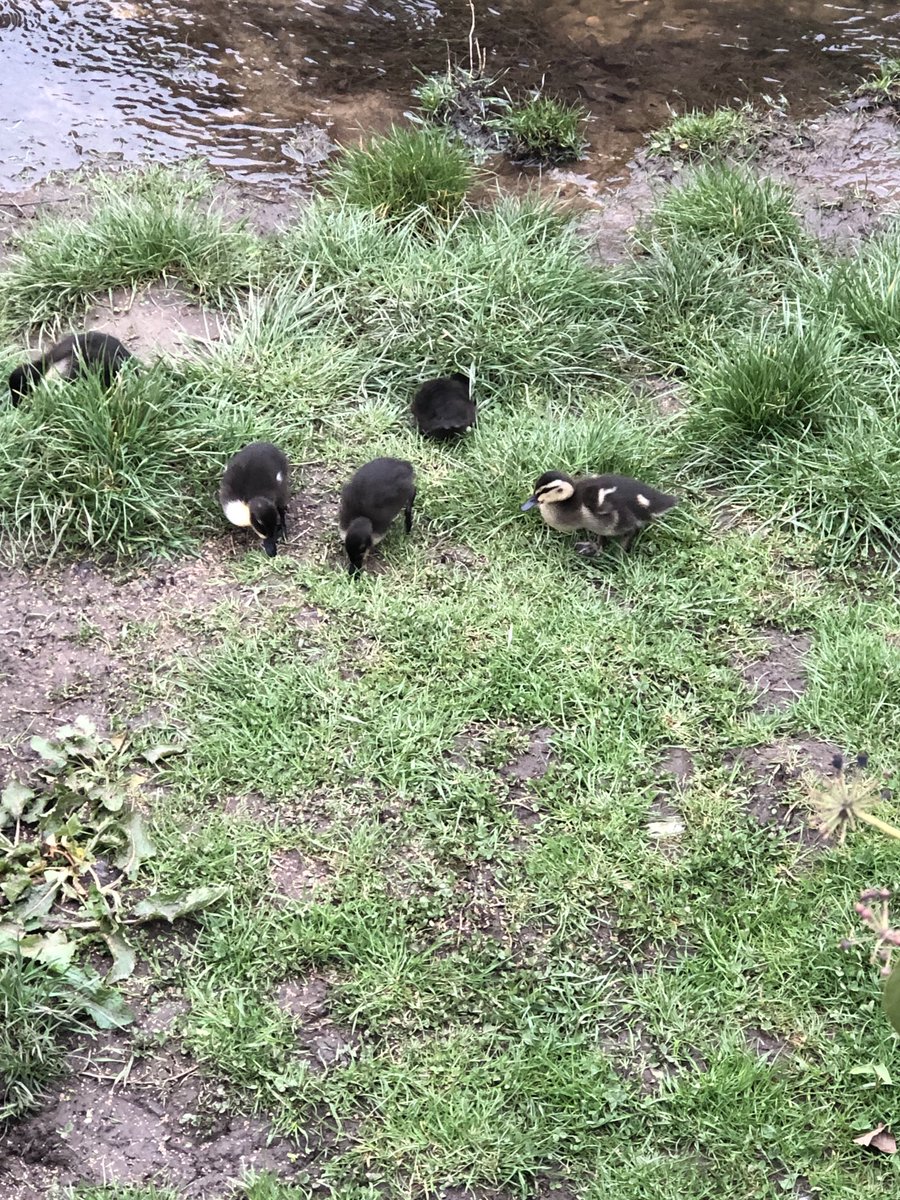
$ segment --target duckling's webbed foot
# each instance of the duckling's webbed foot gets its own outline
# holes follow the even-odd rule
[[[575,543],[574,549],[576,553],[584,557],[594,557],[603,549],[602,542],[598,543],[586,541]]]

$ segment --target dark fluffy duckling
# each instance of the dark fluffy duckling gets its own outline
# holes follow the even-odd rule
[[[439,440],[445,440],[459,436],[469,431],[476,421],[476,405],[470,394],[470,382],[467,375],[460,373],[454,373],[448,376],[422,383],[412,402],[412,410],[419,432],[424,436]]]
[[[361,467],[342,489],[339,516],[339,529],[350,563],[350,574],[357,575],[362,569],[367,555],[373,546],[383,539],[396,516],[402,511],[405,516],[405,529],[408,534],[412,527],[412,511],[416,495],[415,476],[412,464],[405,460],[384,457],[373,460]]]
[[[115,336],[93,331],[67,336],[54,344],[38,358],[15,368],[9,376],[9,387],[12,404],[16,406],[31,393],[41,379],[54,375],[70,380],[89,373],[97,374],[104,387],[108,388],[125,362],[134,356]]]
[[[285,517],[290,487],[288,459],[279,448],[269,442],[254,442],[245,447],[231,458],[226,467],[219,490],[219,500],[225,516],[233,524],[239,527],[251,528],[262,541],[265,552],[269,557],[276,557],[278,536],[286,533]]]
[[[625,551],[629,548],[637,534],[654,520],[677,505],[678,499],[629,477],[611,474],[574,479],[562,472],[548,471],[535,481],[533,494],[521,507],[524,512],[537,505],[543,519],[550,527],[563,532],[575,532],[584,528],[600,536],[599,547],[587,542],[578,548],[584,553],[596,553],[604,538],[617,538]]]

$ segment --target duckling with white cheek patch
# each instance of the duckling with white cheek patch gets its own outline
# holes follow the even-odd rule
[[[290,492],[288,459],[279,448],[269,442],[256,442],[248,445],[232,457],[226,467],[219,490],[219,500],[225,516],[235,526],[252,529],[262,541],[265,552],[269,557],[276,557],[278,536],[286,534],[285,516]]]
[[[602,547],[604,538],[618,539],[624,551],[629,549],[637,534],[654,520],[677,505],[678,499],[631,478],[619,475],[588,476],[576,480],[561,472],[549,471],[535,481],[533,494],[521,507],[524,512],[537,505],[546,524],[559,531],[570,533],[586,529],[600,536],[600,543],[579,543],[577,549],[584,554],[595,554]]]
[[[403,511],[405,518],[405,531],[411,533],[413,505],[416,497],[415,474],[412,464],[405,460],[383,457],[371,461],[359,469],[342,489],[338,528],[350,562],[350,574],[354,576],[360,573],[370,549],[383,539],[393,521]]]

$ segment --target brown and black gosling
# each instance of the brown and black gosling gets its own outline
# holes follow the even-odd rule
[[[96,374],[104,387],[108,388],[123,365],[134,357],[121,341],[111,335],[94,331],[69,335],[54,344],[36,359],[16,367],[8,378],[12,406],[18,406],[34,389],[42,379],[55,376],[69,381],[88,374]]]
[[[219,500],[225,516],[235,526],[251,529],[262,542],[265,553],[270,557],[276,557],[278,536],[286,537],[286,510],[290,494],[290,480],[289,463],[284,453],[276,446],[267,442],[254,442],[245,447],[231,458],[225,469],[219,491]]]
[[[555,530],[568,533],[587,530],[599,536],[599,543],[579,543],[577,548],[581,554],[595,554],[603,545],[604,539],[615,539],[627,551],[641,530],[678,504],[677,497],[663,493],[633,478],[613,474],[583,477],[577,480],[560,471],[548,471],[536,480],[532,495],[521,507],[524,512],[537,505],[545,523]]]
[[[413,505],[416,497],[415,474],[412,464],[405,460],[383,457],[373,460],[361,467],[346,484],[342,490],[339,514],[339,530],[350,564],[350,574],[354,576],[360,573],[370,550],[383,539],[395,518],[403,511],[407,535],[411,532]]]
[[[476,423],[476,406],[471,394],[469,377],[461,373],[454,373],[449,376],[425,382],[419,387],[412,404],[413,417],[421,435],[437,440],[447,440],[458,437],[468,432]]]

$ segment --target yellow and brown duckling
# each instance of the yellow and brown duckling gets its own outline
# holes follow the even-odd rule
[[[412,464],[407,461],[382,456],[361,467],[342,489],[339,516],[340,535],[350,562],[350,575],[357,575],[362,569],[369,550],[383,539],[395,518],[403,511],[406,532],[411,533],[413,505],[416,497],[415,474]]]
[[[262,541],[265,552],[269,557],[276,557],[278,537],[286,534],[286,510],[290,493],[290,474],[288,459],[277,446],[267,442],[254,442],[245,447],[231,458],[226,467],[219,490],[219,500],[225,516],[235,526],[251,529]]]
[[[584,554],[595,554],[602,546],[603,540],[609,538],[618,540],[625,551],[629,548],[637,534],[654,520],[677,505],[678,499],[630,477],[612,474],[575,479],[560,471],[548,471],[536,480],[532,495],[521,507],[524,512],[537,505],[545,523],[555,530],[568,533],[587,530],[599,536],[599,544],[579,543],[577,549]]]
[[[445,377],[425,382],[419,387],[412,404],[412,411],[418,430],[423,436],[438,440],[448,440],[462,435],[473,427],[476,420],[476,405],[471,396],[469,376],[458,372]]]
[[[112,335],[92,331],[84,333],[69,335],[54,344],[36,359],[16,367],[8,377],[11,403],[17,407],[34,389],[42,379],[55,376],[69,381],[87,374],[97,374],[103,386],[108,388],[124,363],[133,357],[124,344]]]

